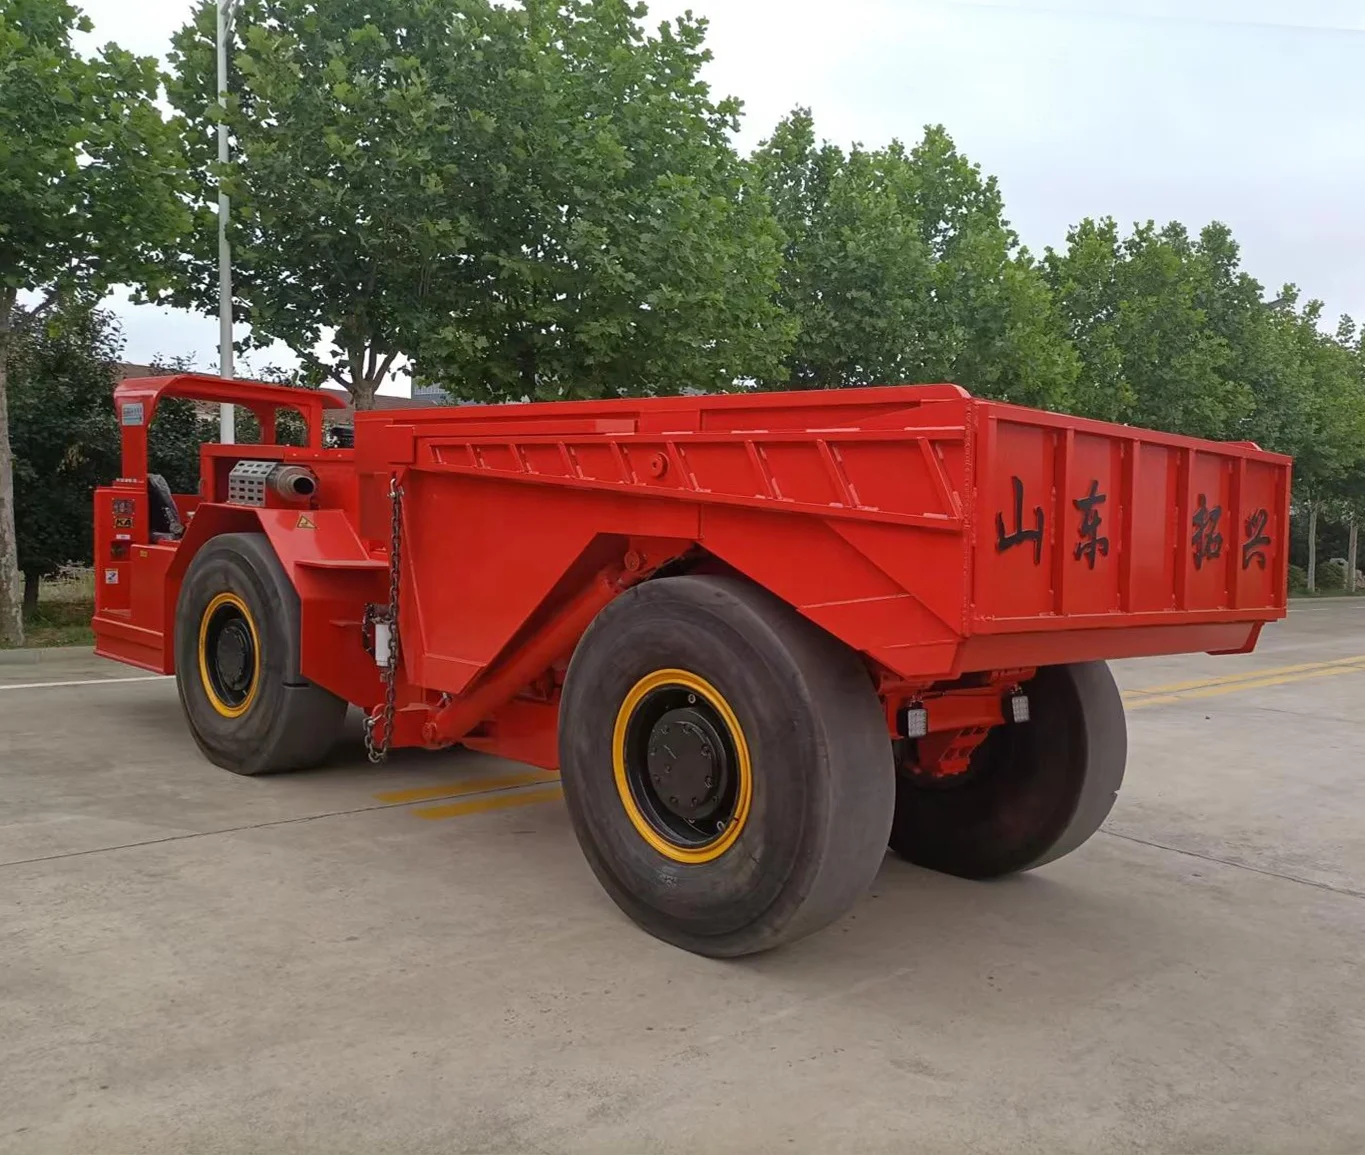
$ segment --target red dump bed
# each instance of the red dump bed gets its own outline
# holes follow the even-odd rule
[[[908,679],[940,678],[970,671],[1180,651],[1249,649],[1263,623],[1285,614],[1290,460],[1246,444],[1220,444],[1050,414],[970,397],[954,385],[589,403],[398,411],[358,416],[355,461],[360,472],[359,537],[374,546],[389,540],[389,479],[403,477],[406,587],[413,611],[404,628],[404,654],[412,682],[458,694],[592,568],[630,554],[647,567],[681,549],[697,547],[778,594],[847,642]]]

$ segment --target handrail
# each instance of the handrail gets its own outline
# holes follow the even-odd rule
[[[114,405],[121,432],[123,478],[138,480],[147,475],[148,431],[158,405],[163,399],[172,398],[242,405],[251,410],[260,424],[262,444],[277,444],[277,416],[280,408],[299,412],[307,429],[307,446],[316,449],[322,448],[323,414],[326,409],[345,409],[345,403],[341,399],[318,390],[304,389],[250,380],[230,379],[208,374],[181,373],[156,377],[126,378],[114,389]]]

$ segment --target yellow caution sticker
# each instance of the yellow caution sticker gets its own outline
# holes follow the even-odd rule
[[[307,529],[311,530],[316,528],[315,522],[307,515],[301,514],[296,523],[296,529]]]

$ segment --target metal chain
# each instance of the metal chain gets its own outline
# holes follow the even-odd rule
[[[391,534],[389,548],[389,599],[387,607],[375,615],[376,620],[388,621],[389,629],[389,643],[386,663],[380,672],[384,687],[384,701],[382,709],[382,733],[378,742],[374,742],[373,731],[376,719],[373,714],[367,716],[364,729],[364,739],[369,761],[378,764],[386,758],[392,742],[396,707],[396,683],[399,658],[399,620],[401,563],[402,504],[403,492],[395,476],[391,480],[389,494],[391,505]]]

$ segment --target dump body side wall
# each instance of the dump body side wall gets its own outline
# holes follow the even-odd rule
[[[1205,648],[1238,650],[1253,641],[1260,623],[1283,615],[1288,473],[1286,460],[1246,446],[1217,445],[973,400],[952,389],[881,389],[820,395],[679,399],[360,416],[356,424],[363,534],[378,535],[389,512],[383,492],[396,473],[405,486],[405,653],[414,682],[455,694],[475,684],[575,566],[590,569],[643,536],[698,546],[767,588],[895,674],[922,681],[982,669]],[[1195,562],[1183,526],[1203,508],[1223,543]],[[1264,511],[1267,542],[1253,547],[1251,527]]]
[[[971,491],[965,401],[956,390],[920,403],[913,392],[878,391],[877,404],[833,406],[822,400],[785,408],[646,406],[608,419],[569,405],[555,421],[541,421],[532,406],[454,417],[358,421],[357,452],[365,480],[360,500],[365,533],[377,534],[386,509],[376,498],[396,472],[403,475],[405,578],[403,641],[410,676],[418,684],[448,693],[463,693],[489,667],[572,567],[619,561],[635,539],[664,539],[680,554],[695,545],[764,586],[852,645],[901,673],[943,673],[949,666],[963,626],[966,562],[962,493]]]
[[[979,446],[978,489],[982,515],[973,522],[972,634],[1029,633],[1065,626],[1068,630],[1265,621],[1283,616],[1286,596],[1289,480],[1288,460],[1247,445],[1220,445],[983,402],[974,404]]]

